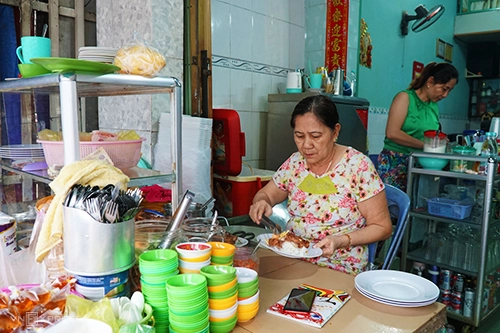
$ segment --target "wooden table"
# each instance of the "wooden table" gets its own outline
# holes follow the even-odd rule
[[[236,333],[255,332],[288,332],[311,332],[319,329],[266,313],[267,308],[288,294],[291,289],[303,283],[325,288],[343,290],[351,294],[352,298],[323,326],[322,330],[326,332],[388,332],[392,333],[405,332],[425,332],[434,333],[446,324],[446,307],[441,303],[437,303],[423,307],[410,308],[394,307],[373,301],[359,293],[354,287],[354,277],[347,274],[320,267],[304,261],[282,257],[266,249],[259,249],[260,265],[259,279],[260,287],[260,308],[256,317],[251,321],[244,323],[239,323],[232,331]]]

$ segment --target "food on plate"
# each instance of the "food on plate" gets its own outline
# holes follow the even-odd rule
[[[297,235],[290,231],[286,231],[278,235],[274,235],[266,241],[269,246],[270,246],[288,254],[299,256],[306,256],[307,252],[310,245],[310,242]]]
[[[224,242],[227,243],[234,245],[237,241],[238,240],[238,236],[232,234],[224,230],[223,233]]]

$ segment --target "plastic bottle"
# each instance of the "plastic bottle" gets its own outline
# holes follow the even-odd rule
[[[481,156],[486,157],[494,157],[498,156],[498,146],[496,140],[497,133],[493,132],[486,132],[486,137],[484,142],[483,143],[481,151]],[[487,162],[481,162],[479,166],[479,168],[478,173],[483,175],[487,174]]]
[[[356,74],[354,70],[352,70],[350,74],[351,77],[350,78],[351,96],[355,96],[356,82]]]

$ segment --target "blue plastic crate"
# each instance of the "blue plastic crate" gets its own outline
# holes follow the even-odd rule
[[[437,216],[462,220],[470,216],[474,204],[469,201],[471,200],[462,201],[445,198],[433,198],[427,200],[428,204],[428,210],[429,214]]]

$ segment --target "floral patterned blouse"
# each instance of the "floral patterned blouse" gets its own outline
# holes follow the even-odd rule
[[[363,201],[377,194],[383,190],[384,186],[375,169],[369,157],[352,148],[348,147],[339,163],[322,175],[316,175],[308,169],[306,159],[298,152],[294,153],[287,159],[273,176],[273,180],[280,189],[288,192],[288,208],[291,218],[288,222],[287,229],[304,238],[317,242],[327,236],[332,235],[342,235],[363,228],[367,222],[358,209],[358,203]],[[307,260],[318,265],[354,275],[363,271],[368,262],[368,249],[366,245],[338,249],[330,258],[321,257]],[[305,192],[300,185],[306,178],[312,176],[320,180],[328,176],[336,189],[336,193],[326,194],[316,194]]]

